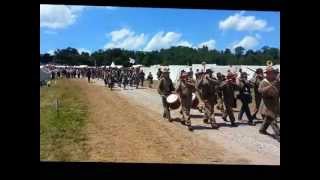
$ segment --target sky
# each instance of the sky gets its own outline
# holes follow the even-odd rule
[[[53,53],[55,49],[60,49],[70,47],[77,48],[79,52],[87,52],[91,53],[99,49],[118,48],[130,50],[149,51],[169,48],[172,46],[185,46],[195,48],[201,47],[204,45],[211,49],[223,50],[227,48],[232,50],[239,46],[249,49],[257,50],[264,46],[280,48],[280,12],[215,10],[178,9],[160,8],[148,8],[88,6],[46,5],[40,5],[40,53]]]

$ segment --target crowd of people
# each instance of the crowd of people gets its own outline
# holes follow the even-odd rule
[[[105,85],[111,89],[116,85],[121,88],[126,89],[128,86],[137,88],[140,86],[144,86],[145,74],[143,70],[138,67],[134,68],[135,67],[124,67],[120,68],[114,67],[92,67],[88,68],[66,67],[62,67],[49,66],[48,68],[51,74],[51,80],[62,78],[68,78],[66,79],[75,78],[87,78],[88,83],[94,83],[96,79],[100,79],[104,81]],[[153,77],[150,71],[147,77],[147,80],[150,88],[154,87],[153,86]]]
[[[214,108],[216,106],[222,113],[222,119],[226,122],[230,122],[230,127],[236,127],[235,119],[233,109],[237,107],[237,99],[241,100],[241,107],[237,120],[242,121],[243,114],[246,114],[248,121],[248,125],[254,126],[256,125],[255,120],[260,120],[257,116],[258,112],[260,112],[263,120],[263,123],[259,131],[262,134],[268,134],[266,130],[270,126],[271,126],[278,141],[280,141],[280,129],[276,120],[280,113],[280,72],[269,65],[265,71],[265,72],[260,68],[256,70],[253,78],[248,81],[248,74],[241,71],[237,73],[229,71],[226,76],[219,72],[214,75],[212,70],[208,69],[204,71],[197,70],[195,74],[195,80],[193,77],[193,72],[191,68],[189,72],[181,71],[180,77],[175,86],[169,76],[169,69],[159,70],[157,74],[159,74],[159,85],[157,90],[161,97],[164,110],[163,117],[167,119],[171,122],[172,120],[170,113],[170,104],[167,100],[168,96],[174,94],[178,94],[181,104],[181,109],[180,111],[182,118],[181,122],[188,127],[189,130],[193,130],[191,123],[190,109],[191,109],[193,101],[192,94],[194,93],[199,101],[198,110],[204,113],[204,123],[211,124],[212,128],[216,129],[220,127],[216,124]],[[252,88],[254,92],[255,108],[254,113],[251,113],[249,106],[253,101],[251,90]]]
[[[262,120],[256,116],[260,112],[263,122],[259,132],[262,134],[267,134],[267,128],[271,125],[276,137],[280,142],[280,130],[276,120],[280,113],[280,72],[269,65],[265,71],[260,68],[256,69],[253,78],[249,80],[246,72],[239,71],[239,73],[228,71],[227,75],[217,72],[215,75],[211,69],[201,70],[203,71],[196,70],[195,77],[191,67],[188,72],[181,70],[178,81],[174,84],[170,78],[170,73],[168,68],[158,69],[157,75],[158,83],[157,90],[161,97],[164,110],[162,116],[170,122],[172,121],[170,113],[170,105],[167,100],[168,96],[172,94],[178,95],[181,106],[181,122],[188,127],[189,130],[193,130],[191,122],[190,110],[192,106],[193,100],[192,96],[195,94],[198,101],[197,109],[204,114],[203,122],[209,124],[215,129],[219,128],[215,118],[215,107],[222,112],[222,118],[226,123],[230,123],[230,127],[237,127],[233,109],[237,107],[237,99],[241,101],[241,107],[238,116],[238,121],[242,121],[244,113],[248,120],[248,125],[255,126],[255,120]],[[136,88],[139,86],[144,86],[144,81],[147,80],[150,88],[153,88],[153,81],[154,79],[150,71],[145,80],[145,74],[142,69],[133,67],[113,68],[109,67],[87,68],[78,68],[72,67],[58,68],[51,66],[49,69],[51,73],[51,81],[60,78],[87,78],[88,83],[95,82],[95,79],[100,79],[104,81],[106,87],[113,89],[115,85],[121,88],[125,89],[129,86]],[[253,98],[255,103],[255,110],[251,112],[249,106],[253,101]],[[255,91],[253,96],[251,90]]]

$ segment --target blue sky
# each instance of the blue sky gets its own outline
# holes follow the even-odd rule
[[[265,45],[273,47],[280,47],[280,12],[236,11],[180,9],[148,8],[103,7],[83,6],[48,5],[40,5],[40,53],[50,52],[59,48],[73,47],[83,51],[87,51],[92,52],[99,49],[114,48],[119,48],[149,51],[172,46],[182,45],[195,48],[205,45],[212,49],[217,49],[219,50],[227,48],[233,49],[238,46],[242,46],[248,49],[258,49]]]

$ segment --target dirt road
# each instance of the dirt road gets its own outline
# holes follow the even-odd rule
[[[195,129],[194,132],[190,132],[178,122],[170,123],[162,118],[161,113],[162,109],[160,99],[154,89],[145,89],[123,90],[116,88],[113,92],[103,86],[103,81],[98,81],[93,84],[89,84],[82,80],[76,82],[81,84],[81,90],[85,91],[89,99],[89,116],[87,128],[88,138],[87,145],[89,149],[89,161],[128,162],[150,162],[173,163],[207,163],[230,164],[280,164],[280,145],[272,138],[258,134],[257,127],[250,127],[245,125],[241,125],[236,128],[222,127],[218,130],[212,130],[209,125],[202,124],[201,114],[193,110],[192,124]],[[178,121],[180,116],[176,111],[171,114]],[[217,117],[218,122],[223,126],[222,121]]]

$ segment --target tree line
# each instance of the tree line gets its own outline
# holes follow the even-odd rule
[[[71,65],[108,66],[113,62],[117,65],[129,66],[129,57],[135,59],[137,64],[141,64],[145,66],[149,66],[158,64],[163,65],[183,65],[200,64],[205,60],[207,64],[228,65],[266,65],[266,61],[270,60],[275,64],[280,64],[280,49],[266,46],[254,51],[250,49],[248,50],[242,47],[236,47],[233,53],[230,49],[220,50],[215,50],[217,49],[210,50],[205,45],[201,48],[193,48],[181,46],[167,48],[156,51],[146,52],[121,49],[117,48],[104,50],[100,49],[91,54],[84,52],[79,53],[77,49],[70,47],[63,49],[57,49],[52,56],[48,53],[42,54],[40,52],[40,63],[43,64],[51,63],[49,64]]]

